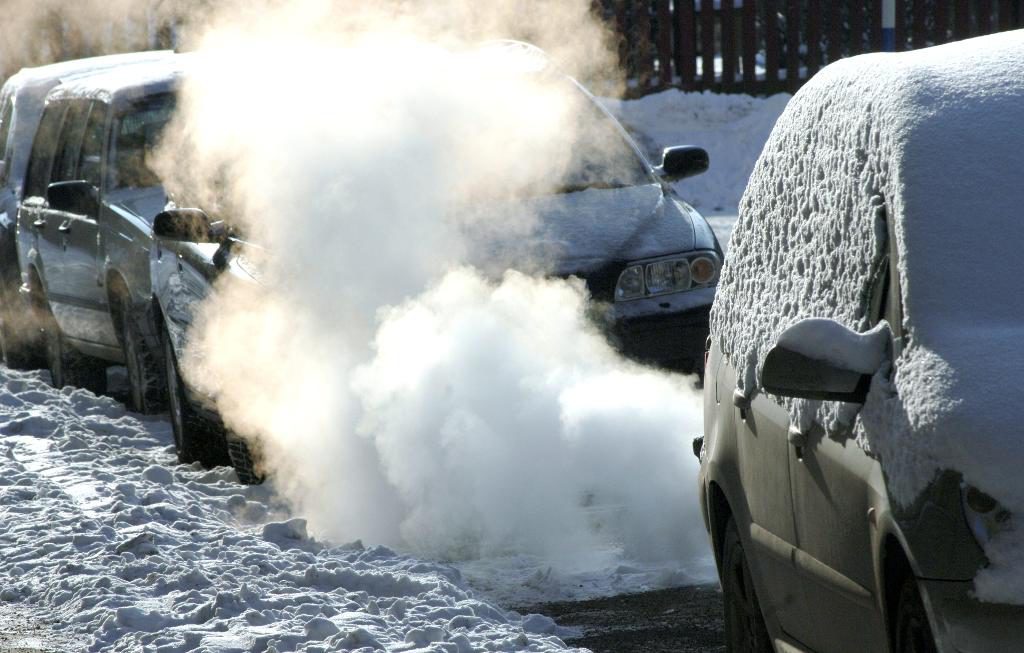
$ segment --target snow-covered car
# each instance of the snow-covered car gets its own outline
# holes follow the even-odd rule
[[[470,262],[497,278],[505,269],[542,260],[543,273],[565,277],[574,276],[585,280],[591,296],[606,310],[595,311],[612,342],[625,354],[635,359],[686,372],[699,372],[708,328],[708,317],[724,253],[708,223],[694,208],[678,197],[669,182],[706,171],[709,157],[700,147],[684,146],[665,149],[660,165],[654,168],[616,119],[575,79],[553,72],[581,102],[581,121],[586,119],[593,152],[582,146],[564,179],[551,190],[524,197],[486,199],[465,210],[529,214],[538,224],[529,235],[517,234],[514,239],[490,241],[483,237]],[[167,359],[172,362],[182,357],[194,307],[207,296],[214,280],[225,272],[249,276],[254,283],[259,274],[243,254],[252,244],[230,234],[215,217],[187,205],[158,216],[154,227],[158,236],[152,259],[153,288],[170,335]],[[178,403],[170,400],[175,428],[193,422],[212,402],[185,388]],[[512,42],[497,45],[523,50],[528,57],[543,56],[535,47]],[[168,365],[168,385],[173,389],[183,384]],[[232,456],[247,456],[241,443],[231,442]],[[191,441],[187,427],[182,431],[181,442]]]
[[[10,77],[0,90],[0,348],[4,363],[15,369],[34,367],[42,357],[38,351],[37,324],[33,323],[17,293],[23,282],[19,269],[15,226],[19,203],[24,196],[24,186],[31,148],[39,125],[47,95],[55,87],[78,76],[110,69],[166,59],[174,54],[168,51],[161,51],[96,57],[25,69]]]
[[[1020,420],[1024,294],[1020,293],[1023,187],[1019,178],[1024,159],[1024,32],[1018,31],[898,55],[872,54],[837,62],[820,72],[788,103],[758,161],[744,195],[712,314],[704,389],[705,431],[693,444],[700,461],[699,496],[723,585],[728,651],[1024,651],[1024,529],[1017,523],[1024,509]]]

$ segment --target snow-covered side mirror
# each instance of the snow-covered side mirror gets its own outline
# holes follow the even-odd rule
[[[883,322],[870,331],[862,334],[853,331],[833,320],[822,318],[809,318],[793,324],[780,335],[775,346],[769,352],[762,367],[761,384],[766,393],[788,397],[861,403],[865,401],[872,377],[887,356],[890,338],[888,323]]]

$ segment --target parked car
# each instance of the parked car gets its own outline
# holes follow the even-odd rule
[[[1017,32],[898,55],[867,55],[838,62],[823,70],[793,97],[771,134],[747,185],[713,309],[704,387],[704,436],[693,443],[700,460],[699,496],[723,587],[727,651],[1024,651],[1024,613],[1017,525],[1024,486],[1020,480],[1019,372],[1024,301],[1019,290],[1022,187],[1018,178],[1024,159],[1023,38]],[[959,274],[957,260],[970,261],[970,274]]]
[[[59,84],[84,74],[142,63],[148,63],[169,58],[174,53],[160,51],[88,58],[22,70],[9,78],[0,90],[0,350],[4,363],[13,368],[30,368],[39,366],[41,357],[38,345],[38,325],[32,322],[18,295],[21,279],[16,246],[16,221],[19,203],[23,197],[23,189],[32,143],[39,124],[47,94]]]
[[[666,149],[659,167],[652,166],[620,124],[585,88],[569,77],[559,79],[582,98],[582,119],[588,120],[602,149],[600,156],[582,147],[564,182],[549,193],[522,198],[485,201],[483,210],[491,211],[526,205],[541,225],[530,238],[517,238],[515,243],[481,244],[478,264],[499,276],[503,269],[535,258],[542,248],[548,272],[557,276],[576,276],[584,279],[593,298],[608,309],[600,319],[613,343],[628,356],[667,368],[700,373],[709,315],[723,255],[719,243],[705,219],[677,195],[668,182],[706,171],[709,157],[703,149],[686,146]],[[170,335],[166,359],[173,362],[182,356],[194,307],[206,297],[218,275],[230,273],[258,284],[259,274],[245,250],[257,246],[227,229],[231,216],[211,216],[185,202],[156,217],[154,228],[157,236],[152,257],[153,290]],[[174,423],[185,425],[214,401],[185,390],[182,402],[170,404]],[[486,47],[508,47],[538,61],[544,72],[554,74],[542,52],[523,43],[504,42]],[[234,439],[229,448],[243,479],[259,478],[245,470],[252,454]],[[168,365],[169,388],[181,384]],[[181,441],[191,441],[186,426]]]
[[[168,202],[160,182],[147,162],[174,111],[182,63],[178,57],[160,56],[151,61],[67,78],[49,92],[31,148],[17,220],[17,250],[24,294],[35,322],[41,326],[46,362],[55,386],[76,385],[103,392],[108,365],[123,362],[128,372],[131,408],[140,412],[156,412],[164,405],[163,321],[153,297],[149,266],[153,219]],[[183,461],[199,460],[208,465],[228,462],[222,434],[214,430],[203,437],[201,446],[179,451]]]

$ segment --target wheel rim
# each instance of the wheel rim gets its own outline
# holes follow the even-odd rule
[[[167,377],[168,407],[172,424],[172,430],[176,447],[180,453],[182,446],[182,435],[184,424],[182,409],[182,400],[180,396],[180,388],[173,348],[170,342],[170,337],[168,334],[165,338],[165,350]]]

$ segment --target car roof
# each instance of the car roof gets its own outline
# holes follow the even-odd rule
[[[174,51],[162,50],[110,55],[79,59],[23,69],[10,77],[4,85],[17,90],[44,87],[46,91],[62,82],[77,76],[129,65],[154,62],[174,57]]]
[[[145,96],[175,91],[185,71],[187,55],[177,55],[102,70],[97,72],[71,77],[52,90],[48,97],[48,101],[65,99],[89,99],[98,100],[111,105],[117,109],[128,105]]]

